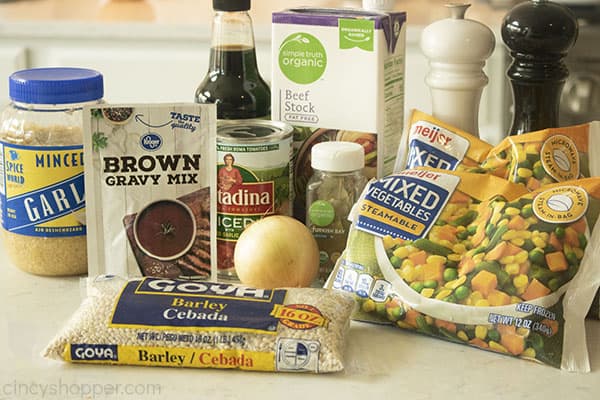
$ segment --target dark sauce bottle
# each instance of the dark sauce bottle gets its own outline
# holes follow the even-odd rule
[[[215,103],[217,107],[217,119],[235,119],[270,118],[270,89],[259,73],[256,57],[252,24],[248,11],[250,7],[250,0],[213,0],[213,7],[215,14],[213,21],[212,38],[208,73],[196,91],[195,101],[199,103]]]
[[[547,0],[533,0],[520,3],[511,9],[504,18],[501,29],[502,38],[514,60],[507,72],[512,87],[514,110],[513,120],[509,135],[515,135],[559,126],[558,118],[561,93],[569,72],[563,60],[575,42],[578,34],[578,25],[574,14],[565,6]]]

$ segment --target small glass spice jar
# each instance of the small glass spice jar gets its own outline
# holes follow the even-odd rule
[[[9,79],[9,94],[11,102],[3,112],[0,125],[0,187],[1,235],[5,251],[14,265],[29,273],[51,276],[78,275],[87,272],[82,113],[83,106],[100,103],[103,96],[103,77],[99,72],[87,69],[58,67],[29,69],[13,73]]]
[[[311,231],[318,244],[320,255],[320,262],[318,283],[324,283],[328,277],[345,247],[347,238],[351,223],[347,218],[353,206],[358,199],[366,183],[366,179],[363,174],[364,162],[364,151],[362,146],[356,143],[333,141],[319,143],[313,146],[311,150],[311,165],[314,171],[307,185],[306,197],[307,201],[306,225]]]

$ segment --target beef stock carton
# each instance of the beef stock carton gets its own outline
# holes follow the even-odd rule
[[[305,217],[306,185],[312,173],[310,154],[313,145],[323,141],[350,141],[360,143],[365,149],[365,174],[368,178],[385,176],[393,172],[403,127],[406,18],[406,12],[383,13],[356,9],[298,8],[272,13],[272,119],[286,122],[294,125],[294,216],[303,221]]]

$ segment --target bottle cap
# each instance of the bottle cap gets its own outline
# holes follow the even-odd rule
[[[541,58],[552,59],[564,57],[576,41],[578,34],[578,25],[576,17],[569,8],[556,2],[540,0],[536,0],[518,4],[507,13],[502,21],[501,30],[502,40],[513,54],[535,55]]]
[[[312,168],[325,171],[336,172],[348,172],[358,170],[364,168],[364,149],[360,144],[352,142],[332,141],[328,142],[322,142],[313,146],[311,150],[311,164]]]
[[[424,28],[421,38],[421,48],[426,57],[433,62],[456,64],[483,63],[492,54],[495,44],[495,37],[490,28],[480,22],[465,18],[466,9],[471,5],[464,3],[450,3],[446,5],[450,12],[450,17],[435,22]]]
[[[9,76],[9,96],[13,101],[34,104],[68,104],[85,102],[97,100],[103,98],[103,76],[98,72],[90,69],[74,68],[54,67],[52,68],[37,68],[18,71]]]
[[[250,10],[251,6],[251,0],[213,0],[213,9],[216,11],[246,11]]]
[[[366,10],[389,11],[393,10],[395,5],[395,0],[362,0],[362,8]]]

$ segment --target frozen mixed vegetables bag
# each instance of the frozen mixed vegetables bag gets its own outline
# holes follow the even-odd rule
[[[530,190],[536,190],[550,183],[559,182],[585,177],[600,175],[600,158],[598,154],[600,147],[600,121],[593,122],[572,126],[546,129],[521,135],[507,137],[490,151],[479,172],[488,172],[505,178],[512,182],[522,183]],[[595,298],[588,317],[600,319],[600,292]],[[599,209],[588,212],[588,221],[595,221],[600,213]]]
[[[405,129],[399,149],[395,171],[419,167],[427,167],[451,170],[462,170],[479,167],[481,163],[485,160],[492,149],[492,145],[458,128],[443,122],[432,116],[417,110],[412,110],[408,123],[407,129]]]
[[[565,127],[551,128],[515,136],[508,136],[496,146],[492,147],[487,143],[420,111],[415,110],[410,117],[408,133],[400,152],[405,157],[400,169],[423,166],[495,175],[516,183],[522,184],[530,191],[539,189],[547,184],[600,175],[600,157],[594,153],[600,149],[600,121]],[[588,317],[600,319],[600,293],[597,293]],[[592,209],[587,214],[588,222],[594,222],[600,213],[600,209]]]
[[[599,255],[600,228],[590,225],[585,215],[600,202],[600,178],[590,178],[547,185],[539,190],[530,192],[525,187],[494,176],[432,169],[413,169],[370,182],[352,211],[353,223],[345,252],[340,258],[328,284],[331,288],[354,293],[361,309],[352,318],[372,322],[384,322],[440,338],[575,371],[589,371],[584,325],[584,317],[600,284],[600,264],[591,261]]]

